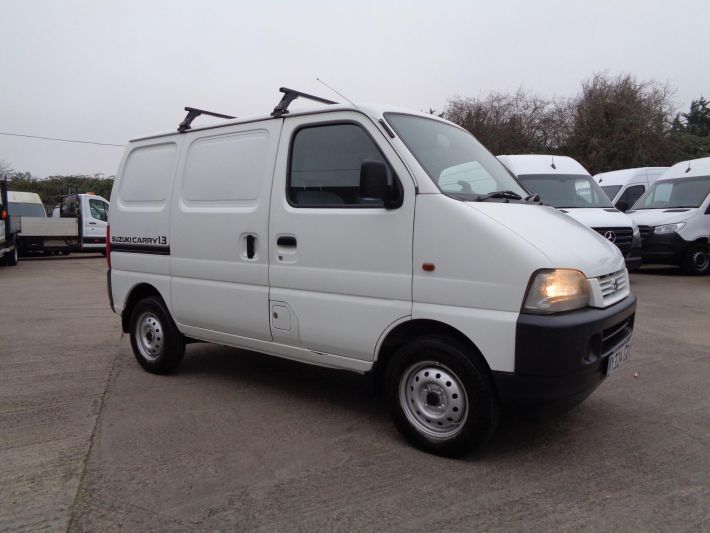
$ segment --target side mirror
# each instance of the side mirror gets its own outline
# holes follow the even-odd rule
[[[387,166],[384,162],[376,160],[366,160],[362,162],[360,172],[360,198],[363,203],[375,203],[383,202],[386,209],[393,209],[399,207],[402,203],[402,197],[401,190],[395,177],[392,178],[393,184],[388,183],[388,170]]]

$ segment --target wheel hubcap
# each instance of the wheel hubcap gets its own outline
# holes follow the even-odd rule
[[[468,401],[465,390],[458,376],[448,368],[434,361],[427,361],[417,363],[409,367],[402,375],[400,382],[399,398],[402,409],[410,423],[421,433],[428,437],[438,439],[449,438],[460,432],[468,415]]]
[[[135,334],[136,343],[142,356],[147,360],[152,362],[158,359],[161,353],[164,342],[163,335],[163,328],[157,316],[152,313],[147,312],[142,314],[139,318]]]

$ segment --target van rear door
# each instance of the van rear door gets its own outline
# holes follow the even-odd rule
[[[372,361],[378,339],[391,324],[411,314],[412,250],[415,192],[413,183],[400,159],[381,133],[369,120],[356,112],[337,112],[319,116],[316,124],[313,116],[296,116],[285,119],[277,161],[272,194],[269,234],[269,260],[271,327],[274,341],[306,348],[314,351]],[[388,210],[378,201],[363,197],[360,192],[361,163],[374,160],[387,163],[389,179],[401,182],[402,205]]]
[[[266,120],[251,123],[187,133],[177,172],[171,210],[171,290],[173,315],[179,323],[200,330],[193,333],[203,338],[219,341],[215,333],[271,341],[268,313],[268,222],[269,198],[275,157],[282,120]]]

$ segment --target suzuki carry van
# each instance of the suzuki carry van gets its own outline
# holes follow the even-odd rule
[[[551,207],[543,206],[470,133],[452,123],[430,115],[382,106],[341,104],[282,87],[283,97],[270,115],[239,119],[191,108],[177,131],[135,138],[127,147],[114,184],[109,214],[108,289],[112,309],[120,315],[137,361],[149,372],[165,374],[177,368],[190,341],[214,342],[317,365],[372,374],[382,386],[396,426],[412,444],[435,453],[457,457],[480,446],[495,430],[502,405],[567,407],[579,403],[629,359],[636,304],[621,252],[614,244]],[[326,104],[310,111],[289,111],[289,104],[298,97]],[[218,125],[192,128],[192,120],[203,113],[228,119]]]
[[[572,158],[564,156],[536,155],[502,155],[497,157],[517,176],[520,182],[529,190],[539,195],[543,203],[554,207],[592,229],[617,246],[625,258],[627,268],[631,271],[638,269],[641,264],[641,238],[638,228],[630,217],[613,207],[608,198],[584,167]]]
[[[708,251],[708,238],[710,234],[710,157],[677,163],[668,169],[635,204],[629,214],[639,226],[642,239],[642,254],[644,263],[650,263],[680,265],[686,273],[693,275],[702,275],[710,272],[710,255]]]

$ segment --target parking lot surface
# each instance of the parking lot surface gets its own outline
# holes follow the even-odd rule
[[[180,371],[167,377],[148,374],[134,360],[127,337],[121,335],[119,318],[110,312],[106,292],[104,259],[94,256],[28,259],[0,273],[0,531],[283,531],[536,530],[710,531],[710,276],[690,279],[671,269],[644,269],[631,277],[639,301],[631,360],[579,407],[557,418],[534,422],[508,414],[486,450],[465,460],[442,459],[411,448],[396,432],[366,377],[296,363],[206,343],[190,345]]]

